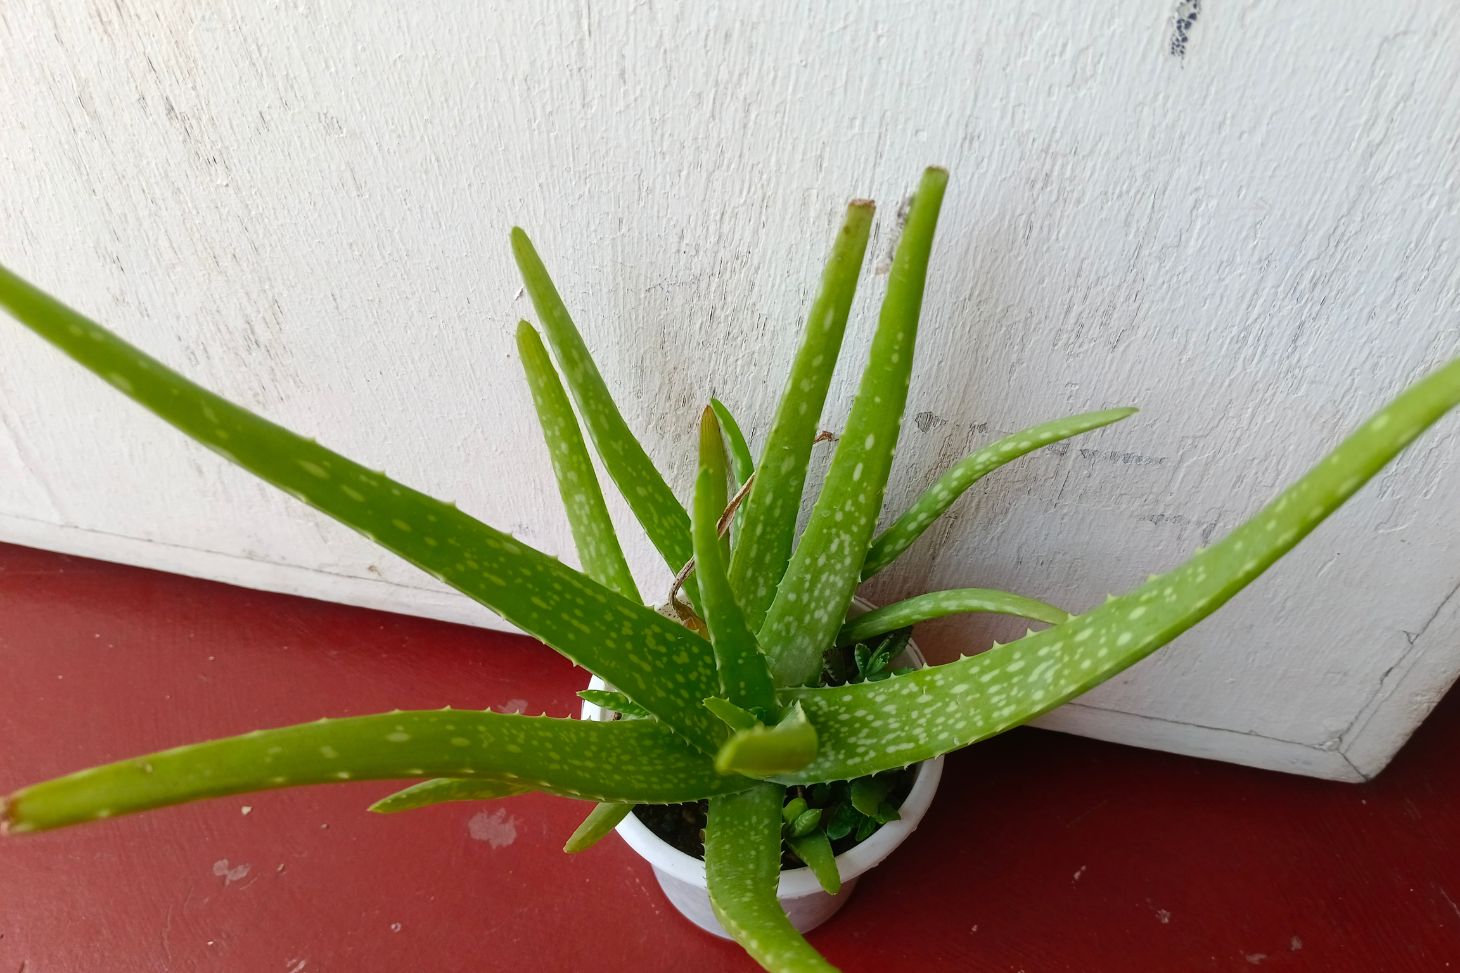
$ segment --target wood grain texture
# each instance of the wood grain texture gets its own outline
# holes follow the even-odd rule
[[[516,317],[531,314],[512,267],[505,230],[516,222],[531,231],[625,413],[681,498],[690,496],[697,408],[717,394],[760,442],[845,199],[866,194],[884,204],[846,346],[859,363],[883,288],[892,211],[926,162],[953,170],[925,311],[924,337],[887,510],[894,513],[958,456],[1006,432],[1066,413],[1133,403],[1143,414],[990,477],[868,591],[880,601],[943,586],[1011,588],[1079,610],[1231,528],[1402,385],[1460,350],[1460,88],[1460,18],[1448,5],[1396,0],[1339,17],[1318,0],[1206,5],[1175,46],[1171,10],[1144,3],[890,2],[862,10],[743,1],[703,9],[668,3],[444,6],[422,11],[321,0],[285,6],[51,3],[0,10],[1,58],[0,260],[221,393],[566,557],[573,551],[511,341]],[[1460,513],[1456,422],[1447,422],[1219,617],[1047,722],[1060,729],[1349,780],[1377,773],[1460,670]],[[0,329],[0,536],[250,584],[490,624],[482,613],[357,538],[185,442],[25,334]],[[919,638],[937,655],[975,649],[1010,629],[976,618],[933,624]],[[630,562],[645,593],[667,586],[662,566],[614,498]],[[844,421],[856,372],[844,367],[831,388],[828,428]]]

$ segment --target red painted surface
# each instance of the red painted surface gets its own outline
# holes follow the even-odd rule
[[[1018,731],[953,756],[926,824],[887,864],[864,879],[852,902],[812,940],[846,970],[1133,971],[1433,971],[1460,966],[1460,782],[1455,773],[1460,697],[1448,699],[1379,781],[1362,786],[1318,782],[1033,731]],[[233,798],[0,842],[0,973],[123,971],[395,971],[751,969],[737,948],[697,932],[668,910],[645,867],[615,838],[576,858],[557,850],[586,809],[563,800],[530,796],[488,805],[454,805],[383,818],[362,809],[391,785],[359,782]],[[317,718],[440,705],[569,714],[586,675],[528,639],[297,599],[0,545],[0,789],[181,742]]]

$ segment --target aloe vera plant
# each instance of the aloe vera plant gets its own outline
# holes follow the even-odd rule
[[[582,564],[581,572],[467,515],[211,394],[2,268],[0,302],[24,324],[105,381],[211,449],[443,580],[601,677],[612,688],[584,694],[620,717],[602,722],[449,710],[389,713],[260,731],[147,755],[25,787],[5,799],[0,821],[9,834],[39,831],[202,798],[294,785],[369,779],[416,779],[371,809],[390,813],[447,801],[503,799],[534,790],[595,803],[567,849],[587,848],[638,805],[706,801],[704,848],[710,899],[724,927],[768,970],[831,969],[790,923],[776,900],[777,875],[787,854],[807,863],[830,892],[839,884],[830,844],[863,838],[896,815],[889,774],[1026,722],[1128,667],[1207,616],[1284,554],[1460,399],[1460,358],[1408,388],[1298,481],[1226,538],[1127,594],[1075,616],[1026,595],[972,588],[928,593],[859,616],[849,611],[857,584],[896,559],[979,478],[1031,450],[1124,419],[1132,409],[1107,409],[1031,427],[962,459],[878,535],[876,527],[906,401],[923,294],[947,174],[930,168],[921,179],[899,238],[884,303],[854,404],[803,534],[794,534],[811,451],[871,229],[872,203],[854,201],[836,239],[779,406],[758,460],[726,405],[714,400],[701,417],[694,496],[677,500],[622,417],[534,247],[520,229],[510,241],[548,342],[523,321],[518,346]],[[1009,613],[1049,626],[1018,641],[914,671],[893,665],[910,625],[969,610]],[[625,561],[588,453],[589,442],[679,584],[661,609],[645,605]]]

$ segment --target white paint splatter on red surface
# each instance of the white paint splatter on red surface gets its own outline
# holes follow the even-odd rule
[[[472,839],[490,844],[494,848],[506,847],[514,843],[517,837],[517,822],[504,810],[482,810],[473,815],[468,821],[468,830]]]

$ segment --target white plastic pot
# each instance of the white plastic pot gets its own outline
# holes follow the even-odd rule
[[[930,805],[941,775],[944,758],[939,757],[920,763],[910,792],[900,807],[900,819],[881,826],[871,837],[835,858],[842,881],[841,893],[833,896],[823,890],[808,867],[781,871],[777,896],[793,925],[804,933],[825,922],[846,903],[860,876],[885,859],[916,829]],[[615,828],[621,838],[650,865],[666,897],[679,912],[700,928],[723,938],[730,938],[715,916],[708,896],[704,861],[681,852],[661,839],[631,813]],[[927,663],[915,645],[910,643],[895,664],[921,667]],[[581,718],[602,720],[610,716],[594,704],[584,702]],[[589,683],[591,689],[605,689],[603,681],[595,677]]]

